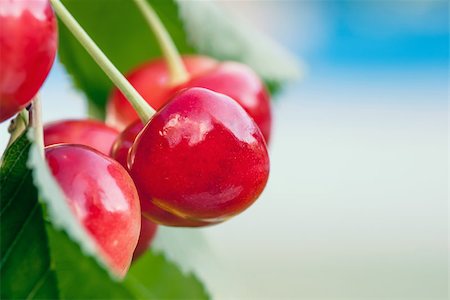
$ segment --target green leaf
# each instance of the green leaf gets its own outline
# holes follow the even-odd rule
[[[52,260],[54,264],[58,280],[61,296],[65,299],[135,299],[132,293],[123,285],[118,281],[112,279],[104,268],[100,267],[96,260],[92,257],[83,255],[79,245],[72,241],[65,232],[55,229],[51,224],[47,224],[47,233],[49,238]]]
[[[210,299],[205,289],[198,279],[192,274],[188,275],[184,275],[180,269],[175,264],[168,261],[163,254],[159,254],[151,250],[138,259],[132,266],[125,280],[125,284],[132,290],[139,299]]]
[[[200,53],[220,59],[240,61],[249,65],[272,87],[279,87],[283,82],[299,77],[300,69],[297,60],[280,46],[259,32],[219,9],[215,3],[204,1],[149,0],[165,25],[181,53]],[[154,36],[133,1],[119,0],[62,0],[65,5],[92,38],[121,72],[126,73],[145,61],[162,56]],[[89,112],[99,118],[104,117],[106,102],[112,86],[111,82],[62,23],[59,23],[59,58],[71,76],[76,87],[82,90],[89,99]]]
[[[1,280],[0,299],[55,299],[59,298],[55,274],[51,266],[48,245],[41,208],[37,199],[37,192],[32,183],[32,175],[26,164],[30,146],[29,141],[24,133],[8,148],[4,155],[2,165],[0,169],[0,223],[1,243],[0,251],[1,263],[0,268]]]

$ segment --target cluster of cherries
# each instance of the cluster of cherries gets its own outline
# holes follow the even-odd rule
[[[117,275],[124,276],[130,265],[133,255],[137,257],[147,249],[156,230],[157,224],[182,227],[197,227],[220,223],[243,211],[255,201],[264,189],[269,176],[269,159],[266,143],[270,139],[271,115],[269,95],[259,77],[247,66],[234,62],[220,62],[204,56],[184,56],[183,61],[189,75],[188,81],[175,85],[171,84],[167,63],[162,59],[153,60],[138,67],[128,74],[127,79],[149,104],[157,111],[147,124],[143,124],[123,94],[117,89],[112,90],[108,103],[106,124],[92,120],[64,120],[44,126],[45,156],[52,173],[66,195],[66,199],[73,212],[96,242],[105,259]],[[0,4],[0,63],[1,67],[0,88],[0,121],[5,121],[27,106],[40,88],[53,64],[57,47],[57,26],[53,11],[48,0],[9,0]]]

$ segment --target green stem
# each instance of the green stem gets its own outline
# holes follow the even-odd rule
[[[42,114],[41,103],[38,95],[36,95],[33,99],[30,111],[29,112],[29,123],[33,129],[34,131],[34,136],[35,142],[42,157],[44,157],[44,139],[42,119]]]
[[[91,56],[111,80],[124,95],[134,108],[141,119],[146,124],[153,115],[155,111],[141,96],[112,63],[95,43],[83,29],[70,13],[59,0],[50,0],[56,13],[62,21]]]
[[[169,69],[170,75],[170,85],[176,85],[181,84],[185,82],[189,79],[189,75],[183,62],[181,56],[169,34],[158,16],[149,3],[145,0],[133,0],[145,18],[151,29],[155,35],[159,45],[162,51]]]

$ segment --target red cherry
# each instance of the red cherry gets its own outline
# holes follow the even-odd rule
[[[47,124],[44,128],[44,138],[46,146],[54,144],[65,143],[87,145],[101,152],[106,155],[109,155],[112,146],[119,133],[116,129],[110,127],[99,121],[91,120],[67,120],[63,121],[60,121]]]
[[[135,250],[133,256],[133,260],[135,260],[147,251],[156,234],[157,228],[158,226],[154,223],[143,218],[141,218],[141,230],[138,242]]]
[[[121,276],[125,275],[130,265],[133,253],[137,243],[140,231],[140,208],[138,195],[133,182],[126,170],[117,162],[95,150],[85,146],[78,145],[63,144],[45,147],[45,153],[47,161],[52,172],[65,194],[69,205],[76,216],[84,226],[87,231],[97,243],[103,256],[114,272]]]
[[[38,92],[49,72],[55,57],[57,46],[57,26],[54,14],[48,0],[9,0],[1,2],[0,13],[0,65],[1,69],[0,84],[0,123],[18,112],[28,104],[34,95]]]
[[[156,223],[168,226],[183,227],[198,227],[211,225],[216,223],[189,220],[172,214],[160,208],[152,203],[152,199],[141,195],[140,196],[142,215],[149,220]],[[136,121],[125,129],[117,138],[111,150],[111,156],[127,169],[128,169],[127,162],[128,153],[136,138],[139,133],[144,127],[141,121]]]
[[[253,119],[260,129],[265,138],[267,143],[269,142],[272,121],[270,99],[269,94],[263,83],[256,73],[250,68],[244,64],[233,62],[225,62],[218,65],[214,68],[200,75],[195,77],[181,87],[203,87],[219,93],[225,94],[238,102]]]
[[[128,160],[131,175],[144,199],[151,199],[154,204],[172,214],[192,220],[211,222],[219,222],[238,214],[254,202],[262,192],[267,182],[269,171],[269,160],[266,144],[260,130],[239,104],[229,97],[203,88],[191,88],[180,92],[162,109],[157,112],[137,137],[129,153]]]
[[[170,76],[165,59],[156,59],[144,64],[132,71],[126,76],[128,80],[141,95],[154,109],[158,109],[162,107],[173,93],[173,87],[170,83]],[[115,87],[109,98],[107,109],[107,124],[122,130],[134,121],[138,119],[138,116],[123,94]],[[191,76],[196,76],[212,68],[217,65],[216,61],[210,58],[202,56],[184,56],[183,61],[187,70]]]

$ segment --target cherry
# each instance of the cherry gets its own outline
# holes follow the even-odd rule
[[[183,227],[198,227],[211,225],[216,223],[189,220],[172,214],[160,208],[152,203],[152,199],[141,195],[140,196],[142,215],[149,220],[156,223],[168,226]],[[128,153],[136,138],[139,133],[144,127],[140,121],[136,121],[126,128],[117,138],[111,150],[111,156],[127,169],[128,169],[127,162]]]
[[[140,208],[138,195],[134,183],[125,169],[116,161],[91,148],[80,145],[62,144],[45,147],[45,154],[48,164],[54,176],[64,192],[69,205],[78,219],[96,242],[105,260],[116,274],[123,277],[129,268],[138,239],[140,231]]]
[[[54,14],[48,0],[8,0],[1,3],[0,12],[0,64],[1,68],[0,85],[0,122],[9,118],[26,106],[42,85],[49,72],[55,57],[57,46],[57,26]]]
[[[44,127],[44,140],[46,146],[54,144],[65,143],[87,145],[101,152],[106,155],[109,155],[112,146],[119,133],[116,129],[110,127],[99,121],[86,119],[88,120],[67,120],[50,123]]]
[[[131,175],[142,197],[152,199],[152,203],[169,213],[186,219],[207,222],[219,222],[238,214],[254,202],[262,192],[268,179],[269,169],[269,160],[266,144],[260,130],[239,104],[229,97],[203,88],[191,88],[180,92],[151,119],[137,137],[128,155],[128,163]]]
[[[155,59],[144,64],[132,71],[125,77],[141,95],[153,108],[157,110],[162,107],[174,92],[174,88],[170,82],[170,74],[164,59]],[[107,116],[106,123],[118,129],[122,130],[134,121],[138,119],[138,115],[125,97],[117,88],[114,88],[109,98],[107,109]],[[218,63],[210,58],[202,56],[184,56],[183,61],[187,70],[191,76],[195,76],[213,68]]]

